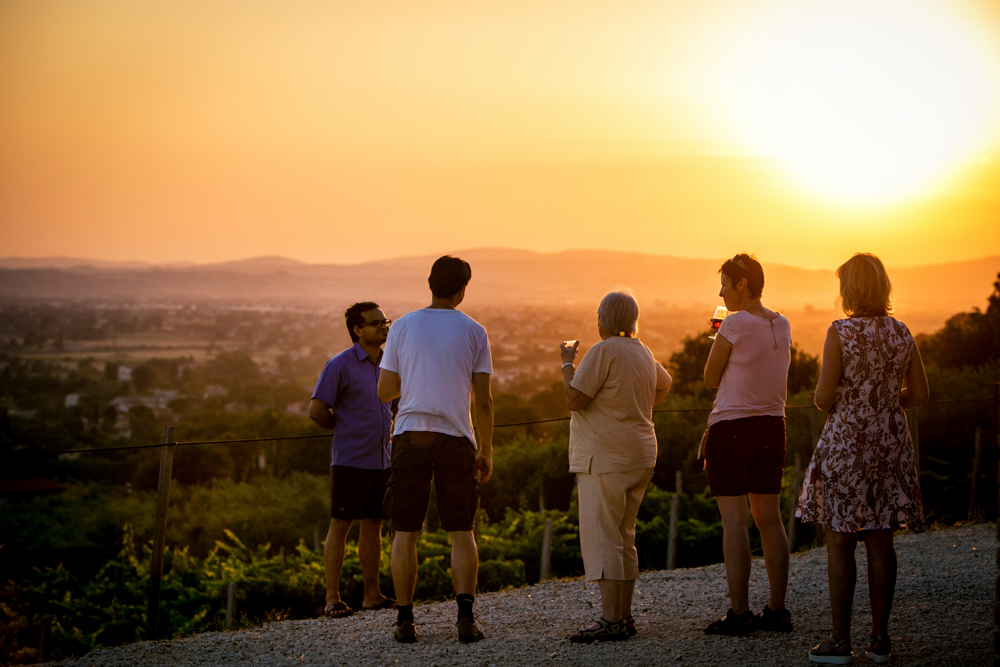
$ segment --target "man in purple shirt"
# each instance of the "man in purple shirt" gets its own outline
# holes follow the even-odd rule
[[[328,361],[317,382],[309,408],[309,416],[317,425],[334,431],[331,462],[331,521],[324,548],[326,591],[325,615],[336,618],[350,616],[354,611],[340,599],[339,582],[344,559],[347,534],[355,519],[361,521],[358,549],[364,581],[363,610],[395,608],[395,601],[382,595],[379,586],[383,501],[390,472],[392,413],[390,405],[379,400],[377,390],[380,360],[391,322],[373,301],[353,304],[345,313],[346,325],[354,345]]]

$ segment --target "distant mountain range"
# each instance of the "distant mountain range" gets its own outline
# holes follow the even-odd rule
[[[354,301],[373,299],[381,303],[412,306],[429,300],[426,278],[435,256],[426,255],[374,261],[355,265],[309,264],[282,257],[270,256],[206,265],[185,264],[155,265],[138,262],[108,262],[66,257],[36,259],[0,258],[0,300],[75,300],[110,303],[214,301],[224,303],[325,308],[339,308]],[[454,253],[470,261],[474,273],[467,304],[478,305],[596,303],[611,288],[625,284],[635,290],[641,303],[690,307],[716,303],[719,286],[717,271],[722,259],[699,259],[597,250],[584,250],[549,253],[504,249],[472,249]],[[984,306],[1000,268],[1000,255],[970,261],[915,267],[889,268],[899,312],[952,313]],[[832,310],[839,287],[832,271],[767,264],[764,302],[774,308]]]

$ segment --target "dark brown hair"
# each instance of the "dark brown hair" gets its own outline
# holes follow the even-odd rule
[[[762,267],[753,254],[740,253],[725,262],[720,266],[719,273],[723,273],[729,277],[734,288],[741,279],[746,279],[749,295],[757,300],[761,297],[764,284],[764,275]]]
[[[348,331],[351,338],[352,342],[357,343],[359,338],[353,331],[354,327],[364,325],[365,323],[362,313],[379,308],[379,304],[372,302],[358,302],[349,307],[344,314]]]
[[[455,295],[468,284],[471,278],[471,268],[469,263],[459,258],[446,255],[435,261],[432,267],[428,282],[433,295],[437,298],[449,298]]]

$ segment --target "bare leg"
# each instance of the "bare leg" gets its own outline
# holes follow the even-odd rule
[[[405,606],[412,604],[417,575],[417,552],[416,547],[420,532],[408,532],[396,531],[393,541],[391,556],[391,567],[395,593],[398,605]]]
[[[378,519],[362,519],[358,546],[359,556],[364,582],[364,595],[363,606],[370,607],[377,605],[384,601],[385,597],[380,593],[379,578],[381,555],[381,529],[382,521]]]
[[[464,594],[475,595],[477,583],[478,565],[478,556],[477,545],[472,531],[448,532],[452,545],[451,565],[454,588],[456,595]]]
[[[749,497],[750,505],[756,526],[760,532],[769,587],[769,599],[768,606],[771,611],[778,611],[785,608],[785,599],[788,583],[789,561],[789,545],[780,512],[780,494],[754,494],[750,493]]]
[[[893,541],[893,530],[867,530],[864,534],[868,566],[869,593],[871,602],[872,624],[871,636],[882,635],[888,637],[888,624],[892,606],[897,572],[897,559]]]
[[[748,529],[750,515],[746,496],[716,496],[723,523],[723,549],[727,581],[732,609],[738,616],[749,610],[748,590],[751,567],[751,556]]]
[[[828,558],[828,577],[832,616],[832,629],[834,636],[840,639],[850,636],[852,607],[856,583],[856,565],[855,554],[858,538],[857,533],[840,533],[825,527],[825,535]]]
[[[324,546],[324,564],[326,587],[326,606],[340,601],[339,583],[345,556],[346,536],[354,521],[332,518]]]
[[[619,622],[623,616],[621,602],[624,582],[620,580],[601,579],[598,581],[601,594],[602,602],[602,616],[606,621],[613,622]]]
[[[632,616],[632,602],[635,585],[635,580],[627,580],[623,582],[620,600],[620,604],[621,616],[624,617]]]

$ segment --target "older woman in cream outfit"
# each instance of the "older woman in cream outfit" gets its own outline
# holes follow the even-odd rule
[[[572,411],[569,446],[570,472],[577,474],[581,546],[587,581],[598,581],[602,600],[602,617],[589,627],[569,637],[576,643],[622,639],[636,633],[631,608],[634,585],[639,573],[635,539],[635,519],[656,460],[657,446],[652,420],[652,408],[666,396],[672,383],[670,376],[637,337],[638,304],[629,290],[608,293],[598,307],[598,328],[602,341],[591,347],[577,369],[573,365],[579,342],[562,343],[564,389],[568,408]]]

